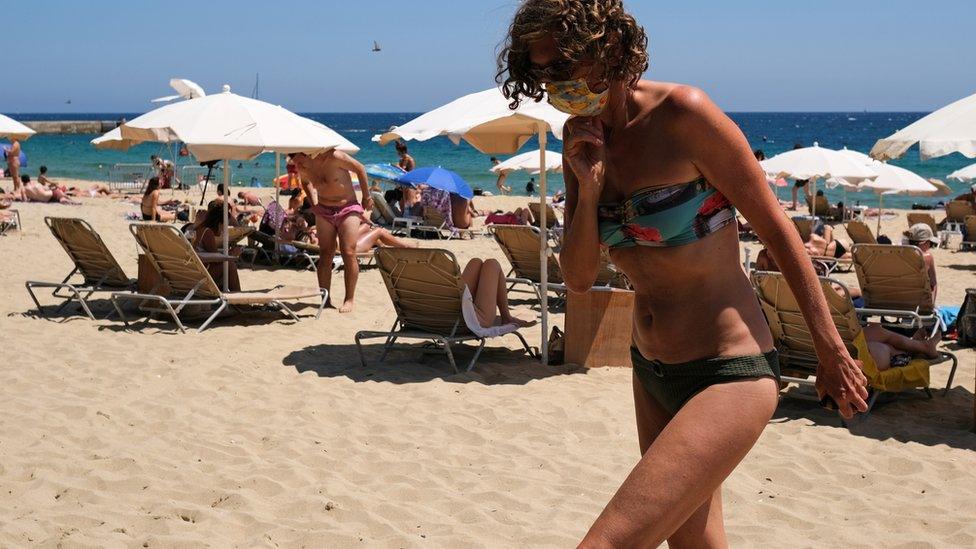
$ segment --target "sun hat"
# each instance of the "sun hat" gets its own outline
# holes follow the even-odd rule
[[[917,242],[928,241],[934,245],[938,245],[941,241],[934,235],[930,226],[925,223],[916,223],[903,233],[911,242]]]

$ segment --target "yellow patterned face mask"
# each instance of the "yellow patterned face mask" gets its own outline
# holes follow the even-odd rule
[[[550,82],[546,84],[546,90],[548,97],[548,102],[559,111],[576,116],[594,116],[602,112],[606,105],[608,98],[608,94],[606,90],[600,93],[592,93],[584,79]]]

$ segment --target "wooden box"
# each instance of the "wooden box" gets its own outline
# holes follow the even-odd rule
[[[565,362],[587,367],[632,367],[630,351],[632,341],[634,292],[620,289],[600,289],[581,294],[568,292],[565,322]]]

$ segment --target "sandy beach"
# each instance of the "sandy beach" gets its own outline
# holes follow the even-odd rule
[[[136,276],[137,248],[123,215],[139,208],[113,199],[84,199],[81,206],[18,203],[25,231],[0,238],[0,387],[0,546],[141,547],[263,546],[306,547],[572,547],[581,537],[639,458],[628,368],[581,369],[570,365],[545,367],[519,353],[514,337],[492,341],[472,373],[453,374],[445,360],[404,351],[379,364],[379,341],[365,344],[370,366],[361,367],[352,335],[360,329],[389,329],[394,312],[377,268],[362,271],[356,310],[347,316],[328,309],[317,322],[310,302],[298,324],[272,312],[225,317],[201,334],[175,332],[173,324],[158,319],[126,329],[117,319],[92,321],[73,312],[40,319],[23,285],[26,279],[58,281],[71,269],[70,261],[43,223],[43,216],[81,216],[95,227],[131,278]],[[972,547],[976,542],[976,435],[972,431],[976,350],[942,344],[958,354],[959,368],[948,396],[928,399],[907,396],[881,406],[849,428],[813,403],[785,398],[756,446],[725,484],[725,514],[732,547]],[[976,253],[937,249],[940,305],[961,305],[967,287],[976,287]],[[242,268],[244,289],[316,284],[312,270]],[[495,257],[508,266],[495,241],[484,237],[460,241],[420,240],[420,246],[451,249],[462,265],[472,257]],[[509,209],[526,203],[524,196],[481,199],[477,207]],[[884,222],[882,233],[897,235],[908,226],[903,213]],[[527,293],[513,296],[517,315],[534,316]],[[945,386],[947,367],[932,368],[932,386]],[[531,345],[539,345],[539,328],[524,330]],[[342,298],[341,273],[332,278],[336,298]],[[836,277],[856,286],[854,272]],[[745,243],[755,257],[759,244]],[[562,310],[551,316],[561,326]]]

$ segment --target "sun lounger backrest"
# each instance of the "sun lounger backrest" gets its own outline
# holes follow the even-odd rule
[[[495,239],[510,262],[514,270],[516,277],[528,279],[536,283],[541,282],[540,255],[540,231],[537,227],[525,226],[495,225],[493,231]],[[563,283],[563,278],[558,262],[554,256],[549,256],[548,261],[548,282],[555,283]]]
[[[928,213],[921,213],[913,212],[907,214],[907,221],[909,226],[921,223],[928,225],[932,230],[934,235],[938,233],[937,223],[932,215]]]
[[[140,246],[147,254],[163,280],[167,282],[173,294],[184,295],[195,289],[194,297],[215,298],[220,296],[221,291],[190,244],[179,230],[171,225],[150,223],[148,224],[131,224],[130,229]]]
[[[923,315],[933,312],[934,308],[931,284],[921,249],[913,246],[873,245],[858,244],[853,247],[853,260],[866,308],[916,311]]]
[[[976,215],[970,215],[965,218],[966,238],[966,242],[976,242]]]
[[[529,202],[528,207],[532,216],[532,225],[540,228],[541,216],[541,208],[539,202]],[[552,206],[547,204],[546,221],[546,227],[551,229],[557,225],[558,219]]]
[[[108,249],[100,237],[86,221],[76,218],[45,217],[45,221],[54,236],[62,246],[80,272],[88,283],[100,282],[104,285],[127,286],[129,280],[113,255]]]
[[[877,244],[876,238],[873,234],[868,226],[863,221],[852,220],[847,223],[846,228],[849,237],[850,237],[854,244]]]
[[[374,208],[382,219],[386,225],[392,225],[396,216],[395,216],[391,207],[381,193],[374,191],[370,193],[373,200]]]
[[[770,328],[773,339],[780,356],[780,361],[785,373],[789,371],[808,373],[815,370],[818,360],[810,330],[805,322],[796,299],[781,273],[756,271],[751,276],[753,285]],[[841,282],[821,277],[820,281],[834,325],[838,330],[845,345],[853,356],[858,356],[854,338],[862,331],[847,289]]]
[[[426,249],[380,248],[375,251],[375,258],[399,319],[405,328],[413,328],[440,335],[467,334],[468,330],[463,320],[461,306],[465,286],[455,256],[449,251],[438,249]]]
[[[805,242],[809,241],[812,230],[813,220],[809,218],[797,218],[795,217],[791,219],[800,236],[801,240]]]
[[[946,205],[946,216],[949,221],[962,223],[966,217],[975,214],[972,203],[967,201],[953,200]]]

